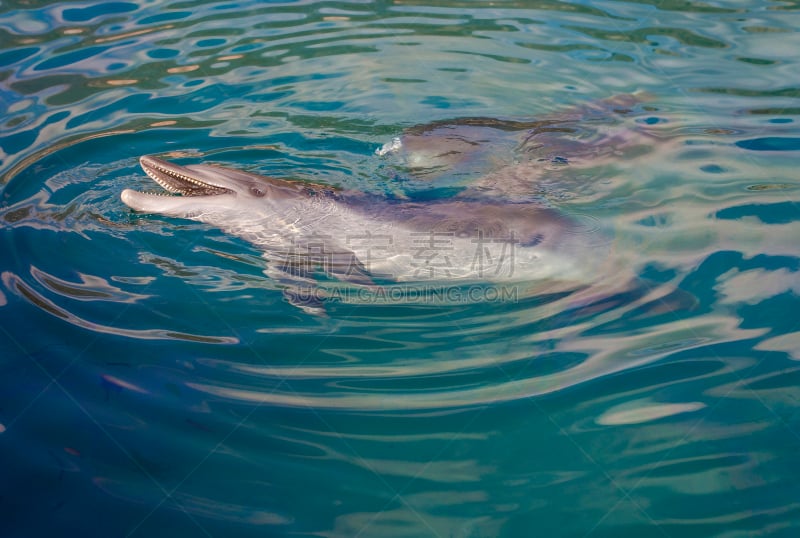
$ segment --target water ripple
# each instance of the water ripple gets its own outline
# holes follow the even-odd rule
[[[165,0],[0,5],[0,432],[4,461],[12,461],[0,490],[12,535],[88,534],[76,521],[93,521],[105,535],[206,534],[484,536],[569,535],[792,533],[798,514],[795,491],[800,275],[798,244],[798,12],[790,2],[742,4],[646,0],[618,3],[528,2],[193,2]],[[561,212],[571,224],[566,240],[582,241],[589,277],[578,283],[521,282],[513,298],[433,301],[434,293],[407,300],[329,298],[324,312],[313,316],[287,302],[284,283],[264,273],[270,263],[255,246],[199,223],[131,212],[118,199],[123,188],[153,189],[136,160],[147,153],[186,163],[208,162],[419,203],[452,196],[545,206]],[[405,149],[374,155],[390,139],[405,136]],[[93,518],[99,509],[116,517]]]

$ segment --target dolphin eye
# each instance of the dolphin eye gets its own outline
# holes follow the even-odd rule
[[[265,196],[265,191],[262,189],[256,186],[251,186],[249,190],[250,194],[255,197],[261,197]]]

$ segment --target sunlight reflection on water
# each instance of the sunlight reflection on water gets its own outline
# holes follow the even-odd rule
[[[12,534],[155,535],[167,528],[176,535],[465,536],[607,535],[796,533],[797,373],[800,278],[798,190],[797,7],[786,3],[518,3],[201,3],[160,1],[29,5],[13,1],[0,7],[0,369],[0,429],[3,459],[14,463],[0,487],[0,505]],[[137,164],[140,155],[156,155],[185,164],[206,162],[423,205],[464,194],[507,204],[538,204],[569,216],[580,251],[565,251],[588,276],[565,287],[525,280],[507,300],[394,300],[326,300],[324,313],[313,316],[289,303],[261,251],[246,241],[197,222],[129,212],[118,199],[123,188],[154,189]]]

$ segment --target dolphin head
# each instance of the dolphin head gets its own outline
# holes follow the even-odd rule
[[[121,195],[122,201],[133,210],[148,213],[158,213],[171,216],[192,218],[211,209],[218,211],[228,207],[241,209],[250,203],[267,200],[279,200],[298,196],[297,187],[290,182],[247,173],[239,170],[204,164],[182,166],[147,155],[140,158],[139,162],[147,175],[169,193],[178,195],[147,193],[125,188]]]

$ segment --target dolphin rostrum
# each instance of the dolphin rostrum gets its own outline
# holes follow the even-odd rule
[[[289,287],[330,279],[349,285],[373,287],[403,282],[492,283],[525,282],[587,282],[607,257],[608,239],[587,231],[579,221],[541,203],[501,203],[467,196],[431,201],[397,200],[310,183],[272,178],[210,164],[179,165],[151,156],[142,156],[139,162],[148,176],[172,195],[147,193],[126,189],[121,194],[122,201],[135,211],[192,219],[211,225],[247,240],[263,251],[267,262],[266,274]]]

